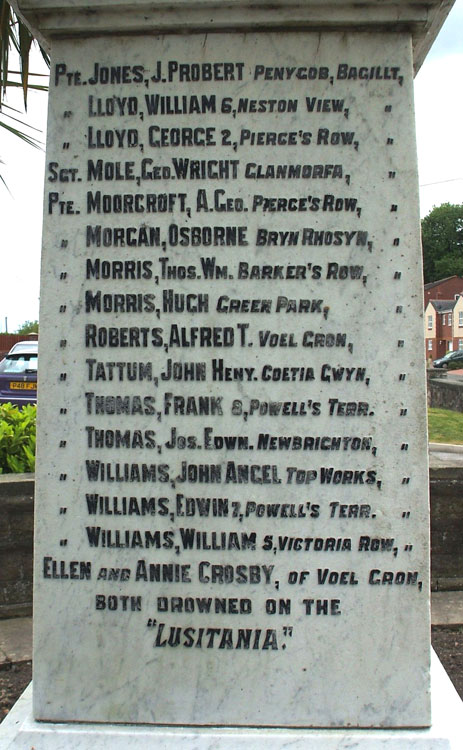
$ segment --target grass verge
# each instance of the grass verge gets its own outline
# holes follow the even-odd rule
[[[439,443],[463,444],[463,413],[453,411],[444,409],[430,408],[428,412],[429,441]]]

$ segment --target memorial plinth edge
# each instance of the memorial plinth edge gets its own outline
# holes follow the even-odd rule
[[[216,0],[173,0],[167,4],[162,0],[136,0],[132,2],[117,0],[100,0],[91,5],[75,0],[11,0],[11,4],[24,19],[40,42],[49,49],[54,38],[119,34],[217,31],[310,30],[339,30],[409,32],[412,38],[414,69],[418,71],[453,5],[455,0],[434,0],[424,3],[419,0],[400,0],[395,2],[370,0],[361,3],[347,2],[343,0],[310,0],[290,2],[275,0],[270,5],[262,0],[227,0],[223,2]]]
[[[463,721],[463,709],[458,695],[437,657],[433,652],[431,684],[433,723],[429,729],[396,729],[384,730],[332,729],[328,730],[236,728],[200,727],[157,727],[112,725],[70,724],[54,724],[34,721],[31,717],[31,685],[26,690],[0,727],[0,739],[4,739],[6,750],[29,750],[33,746],[49,750],[73,749],[86,750],[104,750],[109,746],[114,750],[147,750],[172,750],[179,747],[201,750],[234,750],[237,746],[244,750],[283,750],[290,745],[295,750],[302,750],[309,747],[313,750],[340,750],[348,746],[354,746],[360,750],[460,750]]]

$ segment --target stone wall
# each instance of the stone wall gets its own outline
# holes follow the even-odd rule
[[[442,370],[436,378],[436,371],[431,371],[428,381],[428,406],[436,408],[442,408],[456,411],[463,412],[463,381],[459,382],[451,380],[447,380],[446,377],[442,377]]]
[[[432,585],[434,590],[444,590],[463,589],[463,467],[446,467],[430,469],[431,515],[432,571]]]
[[[0,619],[32,614],[32,574],[34,474],[0,476]],[[461,542],[463,535],[463,468],[444,468],[430,469],[432,562],[432,590],[444,590],[463,589],[463,546]]]
[[[32,609],[32,560],[34,504],[34,474],[0,476],[0,618],[12,617],[30,614]]]

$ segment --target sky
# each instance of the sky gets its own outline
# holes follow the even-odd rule
[[[461,81],[463,77],[463,0],[457,0],[415,80],[415,101],[421,216],[426,216],[432,208],[446,202],[463,204],[463,146],[462,142],[463,102]],[[8,190],[0,183],[1,260],[0,332],[13,332],[26,321],[38,319],[43,188],[45,151],[31,148],[0,128],[0,174],[7,184]],[[41,141],[45,142],[47,98],[43,93],[30,91],[28,102],[27,121],[41,132],[34,133]],[[40,56],[37,52],[32,60],[31,71],[45,72]],[[21,107],[21,101],[10,97],[7,102],[12,106]],[[24,119],[24,115],[18,113],[17,118]]]

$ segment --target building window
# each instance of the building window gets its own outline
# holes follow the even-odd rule
[[[450,341],[448,347],[448,351],[451,352],[453,351],[453,341]]]
[[[450,326],[452,323],[452,315],[450,312],[448,315],[448,325]]]
[[[459,321],[458,323],[459,327],[463,327],[463,311],[459,311]]]
[[[428,351],[432,351],[432,339],[428,339]]]
[[[433,326],[433,316],[428,314],[427,325],[428,330],[432,330]],[[463,317],[462,318],[462,326],[463,324]],[[463,312],[462,315],[463,316]]]
[[[458,348],[460,351],[463,350],[463,339],[459,339],[458,346]]]

